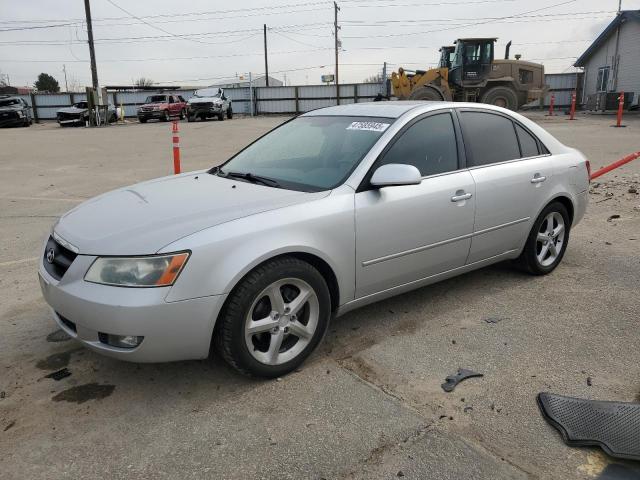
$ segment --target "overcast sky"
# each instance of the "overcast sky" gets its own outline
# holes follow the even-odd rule
[[[292,84],[318,84],[323,73],[334,73],[333,2],[316,0],[230,1],[182,0],[91,0],[99,80],[101,85],[131,84],[133,80],[143,76],[163,84],[184,85],[205,85],[249,72],[260,75],[264,72],[262,25],[268,26],[269,68],[271,75]],[[522,53],[524,59],[543,63],[547,72],[572,71],[571,64],[612,19],[618,6],[618,0],[443,0],[344,0],[338,1],[341,47],[340,55],[340,83],[358,82],[381,71],[383,62],[388,62],[391,67],[426,68],[438,61],[438,46],[450,44],[458,37],[499,37],[496,57],[502,57],[506,41],[513,40],[512,54]],[[63,63],[70,82],[83,86],[91,83],[83,0],[0,0],[0,73],[9,75],[10,83],[15,86],[32,85],[40,71],[50,73],[64,86]],[[622,0],[622,9],[640,9],[640,0]],[[53,28],[38,28],[48,25],[58,25]],[[116,7],[125,8],[132,16]]]

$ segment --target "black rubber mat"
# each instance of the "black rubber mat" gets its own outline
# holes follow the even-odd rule
[[[559,430],[565,442],[571,446],[600,446],[605,452],[614,457],[640,460],[640,403],[630,403],[589,400],[569,397],[543,392],[538,395],[538,403],[543,415],[548,422]]]

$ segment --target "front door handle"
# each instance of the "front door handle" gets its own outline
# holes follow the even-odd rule
[[[535,174],[533,178],[529,181],[533,184],[541,183],[545,181],[546,180],[546,176],[542,176],[539,174]]]
[[[451,201],[453,202],[457,202],[467,200],[471,198],[473,194],[469,193],[465,193],[463,194],[455,195],[451,197]]]

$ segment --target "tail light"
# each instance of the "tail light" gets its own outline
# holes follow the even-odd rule
[[[586,160],[586,162],[585,162],[588,175],[589,181],[591,178],[591,170],[590,161]]]

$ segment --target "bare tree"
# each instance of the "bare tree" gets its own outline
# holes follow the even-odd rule
[[[147,87],[151,86],[155,83],[152,79],[144,77],[141,77],[134,81],[134,85],[138,87]]]

